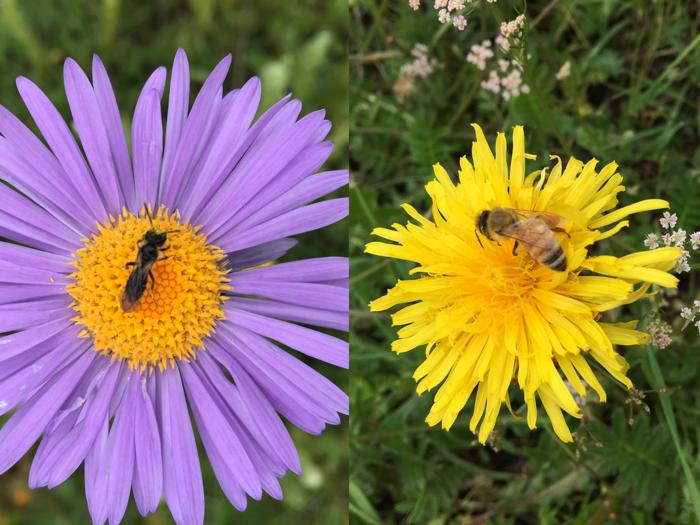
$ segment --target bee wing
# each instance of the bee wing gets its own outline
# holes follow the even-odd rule
[[[525,227],[520,223],[506,228],[498,234],[504,237],[514,239],[524,245],[536,246],[543,249],[549,248],[550,247],[540,241],[541,237],[540,233],[537,233],[536,229]],[[537,220],[537,218],[533,218],[527,220]]]
[[[146,288],[148,279],[148,275],[150,267],[144,266],[137,266],[131,273],[128,278],[121,296],[120,299],[120,304],[123,311],[127,312],[133,310],[142,296]]]
[[[522,219],[538,219],[545,223],[551,230],[558,227],[566,220],[559,215],[548,212],[508,208],[517,214]]]

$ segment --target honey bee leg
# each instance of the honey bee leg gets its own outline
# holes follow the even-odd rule
[[[478,234],[477,229],[474,230],[475,236],[476,238],[481,247],[482,249],[483,247],[483,245]]]
[[[128,268],[136,265],[136,263],[134,262],[128,262],[125,264],[125,268]]]
[[[517,255],[517,249],[519,245],[517,240],[515,240],[513,246],[512,255],[515,256]]]
[[[569,238],[571,237],[570,235],[565,229],[561,228],[552,228],[552,231],[563,233]]]

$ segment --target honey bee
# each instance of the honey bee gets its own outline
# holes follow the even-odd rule
[[[163,254],[170,248],[166,245],[168,233],[174,233],[176,230],[166,231],[155,227],[147,205],[145,211],[150,223],[151,227],[137,243],[138,250],[136,261],[126,263],[126,268],[133,267],[124,287],[120,300],[121,307],[124,312],[128,312],[134,309],[143,295],[148,285],[149,277],[151,281],[151,293],[155,292],[155,278],[152,271],[153,266],[158,261],[169,258]]]
[[[513,254],[517,253],[518,243],[522,244],[529,255],[539,263],[555,271],[565,271],[567,266],[567,259],[561,245],[554,232],[558,231],[565,232],[560,226],[563,219],[556,214],[532,211],[517,210],[510,208],[498,207],[493,209],[480,212],[476,219],[477,230],[488,239],[497,242],[501,239],[507,238],[514,239]],[[477,239],[481,245],[481,241],[477,233]]]

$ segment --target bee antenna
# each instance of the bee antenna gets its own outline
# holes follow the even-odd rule
[[[146,215],[147,216],[152,227],[154,226],[153,223],[152,216],[148,206],[145,202],[144,207]]]

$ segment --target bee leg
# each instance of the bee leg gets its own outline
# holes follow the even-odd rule
[[[157,306],[157,302],[155,296],[155,278],[152,271],[150,270],[149,269],[150,286],[149,288],[152,300]]]
[[[516,239],[514,242],[512,253],[513,256],[516,256],[517,254],[518,242]]]
[[[478,242],[482,248],[484,247],[480,239],[480,236],[478,234],[477,229],[474,230],[475,236]]]
[[[552,228],[552,231],[563,233],[569,238],[571,237],[570,235],[565,229],[561,228]]]
[[[128,262],[125,264],[125,268],[128,268],[136,265],[136,263],[134,262]]]

